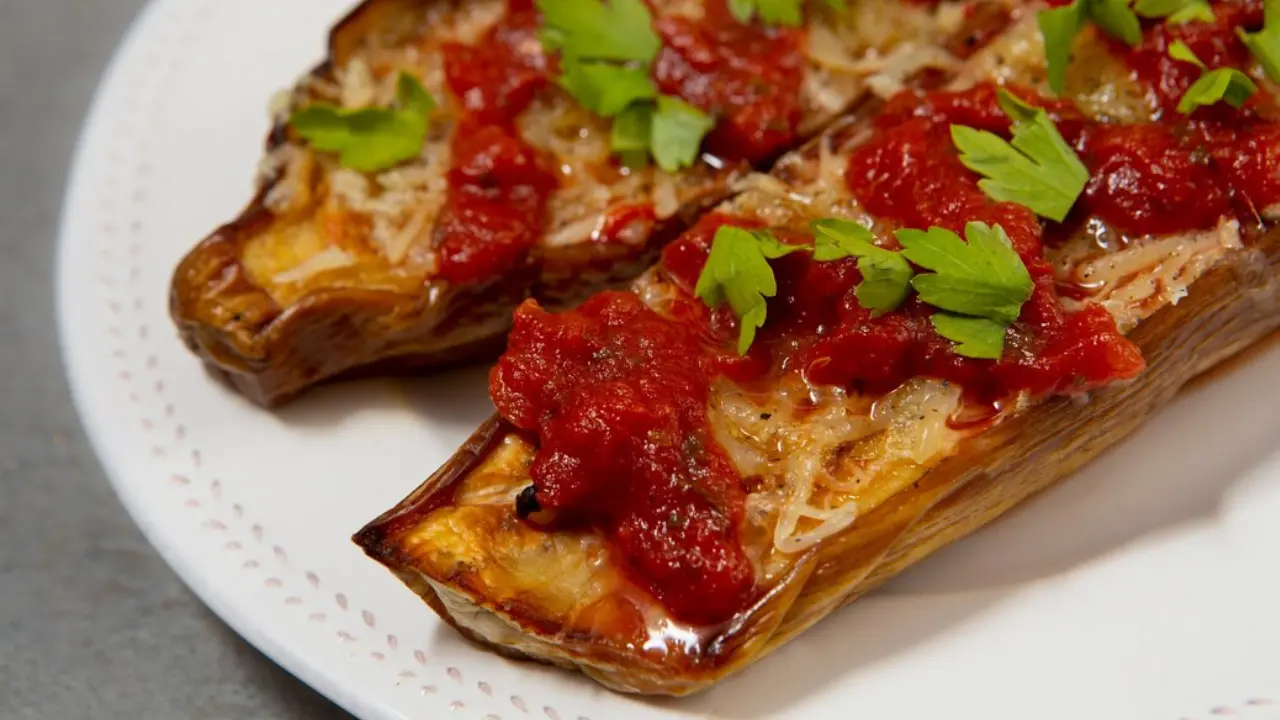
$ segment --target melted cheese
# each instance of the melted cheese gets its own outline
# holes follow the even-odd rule
[[[1048,252],[1048,259],[1054,264],[1056,277],[1062,282],[1080,287],[1089,292],[1089,301],[1101,304],[1114,316],[1120,331],[1127,332],[1164,305],[1174,305],[1186,295],[1192,283],[1225,258],[1228,253],[1243,248],[1237,221],[1224,219],[1216,228],[1199,232],[1163,237],[1147,237],[1125,240],[1121,249],[1108,251],[1099,246],[1106,241],[1107,231],[1095,222],[1093,232],[1082,232],[1062,247]],[[1080,302],[1064,301],[1068,308],[1078,307]],[[1111,242],[1120,242],[1112,236]]]
[[[357,259],[349,273],[410,273],[429,278],[437,268],[431,247],[433,231],[448,194],[449,150],[458,110],[445,85],[441,47],[444,42],[477,43],[502,16],[504,4],[498,0],[482,0],[472,3],[426,5],[417,31],[372,35],[328,77],[311,77],[272,100],[272,118],[283,123],[295,108],[317,100],[348,107],[385,106],[393,101],[398,72],[412,72],[440,102],[432,117],[431,133],[420,157],[389,172],[363,175],[338,167],[332,158],[290,141],[268,155],[259,174],[267,190],[266,207],[283,216],[338,205],[354,215],[367,234],[365,248],[342,248]],[[614,206],[651,202],[659,219],[669,218],[717,183],[717,169],[703,164],[673,176],[653,166],[631,170],[617,167],[610,154],[609,122],[584,110],[559,88],[551,84],[516,121],[522,138],[554,160],[561,186],[548,200],[548,223],[539,242],[549,252],[569,252],[592,241]],[[903,4],[899,0],[852,0],[846,12],[814,12],[806,52],[811,62],[802,84],[803,132],[813,132],[854,103],[868,86],[883,94],[900,87],[908,76],[926,67],[952,69],[956,60],[940,48],[958,27],[963,3],[949,1],[936,8]],[[312,282],[316,290],[341,279],[322,263],[307,263],[308,253],[286,252],[287,257],[301,258],[287,290],[266,286],[278,302]],[[658,14],[696,19],[703,14],[702,0],[662,0],[654,5]],[[619,235],[622,244],[639,249],[649,240],[641,227]],[[258,267],[254,277],[269,278],[281,275]]]
[[[935,461],[951,454],[963,435],[948,426],[948,420],[960,407],[961,389],[937,380],[915,379],[875,402],[831,388],[808,388],[799,384],[755,399],[732,387],[719,387],[712,393],[710,418],[717,437],[741,473],[759,487],[753,508],[776,508],[772,536],[773,546],[785,554],[799,553],[852,525],[860,513],[868,512],[927,470]]]
[[[946,420],[961,409],[960,387],[917,377],[883,398],[872,398],[788,380],[765,392],[749,393],[725,380],[715,384],[708,404],[712,431],[750,487],[741,538],[763,588],[804,593],[801,627],[847,598],[847,589],[806,582],[804,561],[814,546],[835,541],[861,517],[900,494],[958,448],[969,432],[953,429]],[[574,655],[581,647],[622,646],[629,658],[656,659],[660,683],[639,690],[674,692],[699,681],[697,674],[674,670],[670,662],[697,660],[721,649],[670,618],[653,598],[639,598],[644,635],[639,642],[585,621],[611,593],[629,602],[637,596],[617,577],[617,567],[578,532],[543,533],[540,546],[512,533],[528,525],[514,521],[511,496],[527,485],[532,446],[513,435],[458,486],[454,505],[422,521],[442,534],[414,530],[412,567],[427,568],[425,576],[455,621],[493,643],[557,663],[575,665],[615,688],[632,689],[644,673],[620,671],[608,654]],[[1076,282],[1086,274],[1096,297],[1126,329],[1178,298],[1194,281],[1240,246],[1239,229],[1229,221],[1208,232],[1168,237],[1124,238],[1097,222],[1048,255],[1062,280]],[[889,231],[854,200],[842,177],[849,153],[867,138],[867,132],[844,126],[821,140],[815,152],[785,156],[772,176],[751,175],[736,185],[737,197],[719,209],[778,227],[804,228],[816,217],[841,217],[864,223],[884,239]],[[1032,19],[975,59],[958,88],[990,76],[1034,85],[1039,47]],[[1083,108],[1096,117],[1142,119],[1144,108],[1121,83],[1093,82],[1072,76],[1068,83]],[[641,298],[658,313],[666,313],[678,291],[652,270],[634,286]],[[756,608],[742,620],[773,633],[773,616]],[[1086,33],[1075,51],[1087,57],[1094,48]],[[1023,397],[1006,411],[1019,412],[1031,404]],[[459,509],[480,514],[477,520],[452,514]],[[485,513],[506,507],[502,522]],[[945,21],[959,23],[953,10]],[[496,586],[474,584],[477,577]]]
[[[356,263],[356,259],[350,254],[339,248],[331,246],[309,257],[296,266],[274,276],[273,281],[278,284],[287,284],[301,282],[321,273],[349,267]]]
[[[777,574],[775,553],[797,554],[852,525],[858,517],[904,489],[956,449],[965,436],[945,421],[961,408],[960,388],[917,378],[878,402],[836,391],[782,386],[769,395],[749,396],[725,382],[715,388],[710,402],[713,427],[738,469],[756,487],[748,502],[747,537],[760,544],[767,537],[773,547],[748,549],[766,576]],[[1165,237],[1125,238],[1095,219],[1063,246],[1046,252],[1060,279],[1086,288],[1126,332],[1160,308],[1177,302],[1197,279],[1242,246],[1236,222],[1226,219],[1213,230]],[[809,151],[784,157],[773,175],[750,175],[735,187],[740,193],[726,209],[773,227],[803,229],[816,217],[842,217],[870,227],[884,240],[891,231],[857,204],[843,177],[849,154],[870,137],[870,130],[838,126]],[[1081,67],[1074,66],[1067,86],[1080,107],[1092,117],[1113,122],[1147,121],[1149,110],[1128,76],[1095,35],[1088,34],[1076,45]],[[1043,50],[1033,14],[972,58],[951,88],[962,89],[988,79],[1042,87]],[[641,283],[642,297],[661,312],[670,295],[652,275]],[[832,464],[853,446],[855,461]],[[1027,400],[1021,398],[1006,413],[1024,408]],[[806,399],[802,411],[795,409],[797,393]],[[1069,310],[1081,307],[1080,301],[1065,300]]]

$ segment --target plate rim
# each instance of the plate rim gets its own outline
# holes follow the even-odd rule
[[[68,167],[56,229],[56,247],[54,261],[54,299],[58,350],[63,374],[77,418],[102,472],[132,521],[174,574],[196,595],[200,602],[263,655],[339,707],[358,718],[406,720],[410,719],[370,693],[352,692],[335,672],[330,672],[274,638],[238,609],[230,594],[195,569],[150,519],[146,505],[132,483],[121,480],[121,466],[101,424],[88,421],[94,416],[84,384],[85,344],[73,340],[73,329],[79,326],[74,307],[82,291],[68,281],[75,261],[71,248],[76,218],[91,202],[91,187],[86,184],[87,170],[92,162],[90,155],[106,122],[110,119],[110,100],[121,92],[122,84],[132,70],[131,55],[144,49],[148,38],[159,29],[162,14],[179,0],[147,0],[116,44],[99,77],[81,124]],[[216,0],[203,0],[203,6],[211,6]]]
[[[124,479],[127,453],[111,444],[106,424],[89,422],[89,418],[102,418],[86,386],[94,343],[75,339],[86,322],[83,309],[77,309],[77,301],[94,298],[92,291],[69,282],[76,264],[84,262],[73,255],[71,236],[82,232],[76,217],[93,214],[94,186],[87,182],[111,120],[117,117],[111,103],[125,91],[124,82],[143,73],[137,56],[160,30],[164,14],[180,7],[211,7],[217,0],[203,0],[199,3],[175,0],[148,0],[118,42],[97,83],[81,126],[66,176],[67,180],[59,216],[54,267],[54,297],[60,359],[77,417],[105,475],[132,520],[171,569],[196,596],[228,626],[268,658],[348,712],[368,720],[413,717],[399,710],[370,684],[346,682],[340,665],[319,662],[272,634],[241,607],[247,605],[232,589],[221,587],[215,574],[200,572],[196,562],[153,521],[154,507],[145,500],[140,483]],[[443,698],[422,712],[453,710]]]

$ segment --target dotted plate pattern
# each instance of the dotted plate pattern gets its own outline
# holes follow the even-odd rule
[[[250,479],[223,473],[240,449],[224,444],[203,414],[209,402],[224,416],[258,424],[287,437],[290,412],[277,419],[246,406],[202,375],[178,344],[164,311],[166,276],[180,252],[218,220],[229,217],[246,194],[258,140],[248,141],[227,164],[243,167],[243,185],[215,192],[208,209],[189,195],[204,192],[202,171],[193,170],[189,189],[173,181],[173,153],[189,152],[190,137],[224,121],[248,128],[265,128],[265,110],[248,121],[184,111],[183,93],[219,68],[209,54],[229,49],[210,29],[232,27],[259,7],[253,0],[167,0],[151,4],[114,61],[83,140],[64,220],[59,276],[63,344],[72,386],[87,429],[124,502],[153,543],[201,597],[241,633],[296,674],[362,718],[451,717],[497,720],[522,717],[568,720],[614,717],[737,717],[744,702],[640,703],[613,695],[568,674],[506,661],[424,628],[437,626],[426,608],[378,568],[359,567],[358,576],[311,550],[312,531],[346,538],[359,522],[308,529],[295,516],[324,513],[308,505],[307,485],[283,467]],[[232,76],[260,61],[285,75],[261,79],[262,88],[287,84],[308,53],[299,39],[278,57],[270,54],[227,61]],[[273,0],[269,17],[307,16],[296,31],[320,39],[322,25],[342,12],[343,0],[325,0],[304,13],[300,1]],[[1268,696],[1250,696],[1183,717],[1280,720],[1280,706]],[[201,221],[184,221],[176,238],[152,226],[174,199],[185,194]],[[410,489],[411,484],[388,485],[381,499],[351,515],[367,520]],[[407,477],[424,476],[434,465],[406,457]],[[264,503],[261,488],[277,480],[290,488]],[[844,717],[843,704],[829,703],[821,717]],[[465,421],[449,427],[455,438],[465,436]],[[381,402],[396,394],[377,388]],[[250,93],[264,106],[268,93]],[[770,716],[790,714],[782,704]],[[201,152],[222,154],[221,145]]]

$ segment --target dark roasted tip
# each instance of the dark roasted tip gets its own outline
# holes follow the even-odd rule
[[[542,510],[542,508],[536,497],[536,486],[530,485],[520,492],[516,499],[516,511],[519,518],[526,519],[531,515]]]

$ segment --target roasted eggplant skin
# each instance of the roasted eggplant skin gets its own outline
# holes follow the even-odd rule
[[[468,637],[504,655],[548,662],[582,671],[610,688],[624,692],[681,696],[702,690],[755,662],[835,610],[850,603],[942,547],[969,534],[1072,473],[1137,429],[1191,381],[1280,328],[1280,231],[1271,230],[1202,276],[1180,303],[1160,309],[1128,335],[1147,357],[1148,369],[1135,380],[1095,391],[1085,403],[1064,397],[1037,404],[962,442],[959,451],[925,474],[914,489],[892,499],[804,556],[780,584],[706,643],[707,651],[691,663],[656,664],[642,655],[561,635],[527,608],[507,603],[496,605],[467,587],[465,572],[429,575],[402,543],[405,532],[451,502],[455,487],[517,431],[497,416],[487,421],[451,460],[404,501],[363,528],[352,538],[370,557],[388,567],[448,622]],[[483,614],[522,635],[520,648],[480,635],[463,615]]]
[[[185,345],[204,362],[211,373],[259,405],[275,408],[322,381],[361,375],[391,374],[491,359],[503,349],[513,309],[525,298],[534,297],[552,307],[570,306],[592,292],[627,282],[652,263],[661,247],[679,235],[695,218],[728,196],[731,181],[747,170],[746,166],[728,162],[696,196],[684,202],[673,216],[656,221],[642,247],[595,244],[533,254],[523,268],[481,287],[457,288],[434,278],[412,293],[374,288],[346,287],[311,292],[284,307],[251,280],[241,258],[246,244],[277,221],[265,202],[273,187],[283,180],[283,170],[262,179],[259,190],[238,218],[214,231],[179,262],[170,284],[170,314]],[[311,77],[333,82],[335,66],[341,66],[370,37],[393,37],[407,32],[426,4],[455,0],[366,0],[333,28],[328,42],[329,58],[312,71]],[[267,135],[267,153],[284,146],[291,130],[280,121]],[[548,283],[550,277],[574,278],[573,282]]]
[[[272,222],[271,213],[261,203],[265,188],[239,219],[218,229],[183,259],[176,270],[170,293],[170,313],[186,346],[205,361],[210,372],[256,403],[268,407],[279,406],[318,382],[357,375],[392,373],[490,359],[503,349],[512,311],[526,297],[536,297],[552,307],[566,307],[587,293],[631,279],[655,259],[662,246],[679,235],[697,214],[712,206],[727,194],[727,185],[709,189],[703,200],[656,224],[644,249],[626,258],[606,254],[577,261],[600,270],[594,281],[569,291],[541,286],[535,264],[478,290],[451,287],[443,281],[431,281],[415,294],[360,288],[340,288],[312,293],[284,308],[248,279],[239,259],[242,247],[264,224]]]
[[[597,290],[623,285],[653,263],[660,248],[675,238],[699,216],[730,196],[732,184],[750,170],[746,163],[709,158],[675,178],[679,193],[643,235],[626,242],[546,242],[534,249],[525,265],[485,285],[458,288],[427,275],[410,287],[401,276],[393,288],[357,273],[336,287],[317,288],[300,296],[290,292],[285,299],[244,263],[244,250],[282,221],[271,201],[297,177],[296,168],[268,168],[256,195],[239,218],[213,232],[179,263],[170,288],[170,312],[184,342],[219,377],[264,407],[282,404],[316,383],[357,374],[389,373],[492,358],[503,346],[512,310],[529,296],[550,308],[568,307]],[[394,46],[422,28],[424,12],[458,13],[478,7],[466,0],[365,0],[329,35],[329,58],[310,74],[311,85],[334,85],[366,45]],[[988,0],[973,7],[982,11],[960,15],[932,10],[909,23],[903,31],[939,35],[940,47],[950,48],[949,62],[962,58],[1027,8],[1013,0]],[[814,136],[867,95],[866,75],[880,71],[843,69],[844,75],[824,67],[824,93],[802,89],[803,116],[797,129],[800,137]],[[297,145],[286,122],[278,117],[265,148],[269,159]],[[900,80],[918,85],[937,69],[938,56],[928,53]],[[546,236],[575,225],[572,218],[556,218]],[[901,43],[905,38],[857,37],[859,43]],[[628,188],[612,199],[623,206],[633,201]]]

